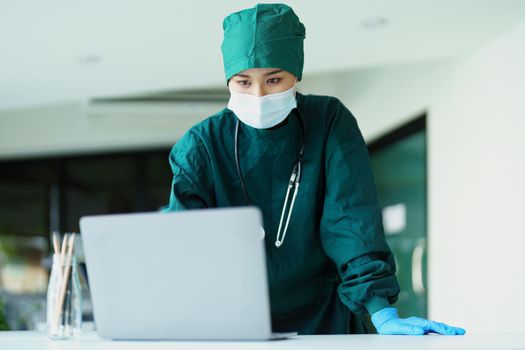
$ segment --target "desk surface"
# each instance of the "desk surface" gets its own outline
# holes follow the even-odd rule
[[[391,336],[369,335],[337,335],[299,336],[291,339],[265,342],[226,342],[150,341],[131,342],[127,341],[108,341],[102,340],[93,333],[82,335],[78,340],[62,341],[49,340],[44,333],[32,332],[0,332],[0,349],[35,350],[45,349],[59,350],[63,349],[88,350],[133,350],[196,349],[200,350],[215,349],[233,350],[238,349],[263,349],[340,350],[364,349],[369,350],[404,350],[415,349],[420,350],[433,349],[474,349],[478,350],[493,349],[525,349],[525,333],[468,334],[464,336],[440,336],[436,335],[420,336]]]

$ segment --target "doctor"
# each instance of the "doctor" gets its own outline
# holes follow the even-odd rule
[[[305,28],[291,8],[282,4],[259,4],[255,7],[228,15],[223,22],[224,34],[222,50],[226,79],[231,95],[228,106],[190,129],[173,147],[169,160],[174,174],[168,210],[255,205],[263,212],[273,331],[297,331],[301,334],[371,333],[363,316],[369,314],[378,333],[420,335],[432,332],[451,335],[464,334],[463,329],[415,317],[401,319],[392,305],[396,300],[399,292],[393,256],[384,238],[381,214],[366,147],[354,116],[340,101],[333,97],[298,94],[295,86],[302,78]],[[210,275],[215,272],[210,264]]]

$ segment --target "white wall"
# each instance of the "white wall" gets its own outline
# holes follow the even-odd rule
[[[45,107],[0,112],[0,160],[4,159],[79,153],[106,152],[114,150],[162,147],[170,147],[194,124],[224,107],[224,103],[154,103],[120,103],[115,106],[92,106],[82,103],[67,103]]]
[[[306,93],[316,93],[326,95],[334,95],[341,99],[357,118],[361,130],[366,140],[372,140],[416,117],[428,109],[430,101],[439,95],[449,81],[450,70],[457,64],[457,60],[448,60],[371,68],[357,71],[308,77],[300,84],[300,89]]]
[[[416,116],[422,111],[428,111],[429,217],[429,312],[431,318],[463,326],[469,331],[525,331],[525,324],[522,317],[525,310],[525,265],[523,249],[525,245],[525,222],[523,213],[525,194],[525,114],[523,106],[525,95],[525,22],[523,24],[468,55],[454,60],[386,67],[357,72],[305,79],[302,89],[307,92],[321,92],[338,96],[355,114],[366,138],[372,139]]]
[[[523,105],[525,94],[525,23],[518,28],[462,60],[451,76],[450,84],[431,108],[429,131],[430,221],[431,236],[430,265],[431,282],[430,311],[437,318],[448,318],[466,324],[474,330],[501,331],[525,331],[523,316],[525,309],[525,274],[522,248],[525,244],[525,229],[523,217],[525,189],[525,116]]]

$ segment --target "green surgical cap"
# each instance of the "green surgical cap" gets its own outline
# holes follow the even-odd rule
[[[227,82],[234,75],[244,70],[254,68],[280,68],[293,74],[301,81],[304,60],[303,43],[305,36],[305,28],[290,6],[282,4],[258,4],[254,7],[233,13],[226,17],[223,22],[224,38],[222,45],[222,50],[225,73]]]

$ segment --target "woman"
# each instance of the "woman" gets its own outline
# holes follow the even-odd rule
[[[291,8],[282,4],[260,4],[255,7],[231,14],[223,20],[224,38],[222,49],[226,79],[231,95],[228,107],[191,128],[175,145],[170,155],[173,179],[169,210],[250,205],[258,206],[263,212],[273,330],[278,331],[297,331],[301,334],[346,333],[368,333],[364,315],[369,314],[378,334],[424,334],[432,332],[444,334],[464,334],[463,329],[418,318],[400,319],[391,304],[396,301],[399,289],[395,274],[395,263],[382,231],[381,213],[366,147],[355,119],[342,103],[334,97],[303,95],[296,92],[295,87],[302,77],[305,28]]]

